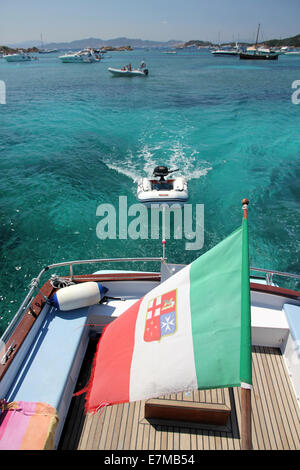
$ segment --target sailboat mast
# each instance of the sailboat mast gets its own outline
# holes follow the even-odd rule
[[[258,41],[259,32],[260,28],[260,24],[259,23],[258,27],[256,39],[255,48],[256,49]]]

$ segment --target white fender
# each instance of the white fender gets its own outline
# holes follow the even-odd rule
[[[94,305],[100,302],[108,288],[103,287],[101,283],[93,282],[85,282],[77,284],[62,288],[53,295],[51,299],[51,304],[55,307],[62,311],[67,311],[84,307]]]

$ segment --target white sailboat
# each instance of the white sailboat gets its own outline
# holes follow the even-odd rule
[[[42,34],[41,35],[41,48],[39,50],[39,54],[47,54],[55,52],[57,52],[57,49],[45,49],[43,41]]]

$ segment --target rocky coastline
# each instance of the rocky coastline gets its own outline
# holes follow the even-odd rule
[[[16,49],[6,46],[0,46],[0,53],[3,54],[12,54],[16,53],[21,50],[26,53],[38,53],[39,51],[39,49],[35,47],[29,48],[20,48]]]

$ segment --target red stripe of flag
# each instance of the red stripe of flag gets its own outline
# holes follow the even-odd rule
[[[107,326],[100,339],[97,347],[97,351],[95,355],[93,369],[88,388],[86,407],[86,412],[97,411],[99,407],[114,403],[121,403],[129,401],[130,384],[130,371],[135,340],[135,326],[138,313],[142,299],[140,299],[124,313]],[[102,402],[99,406],[99,397],[102,397]]]

